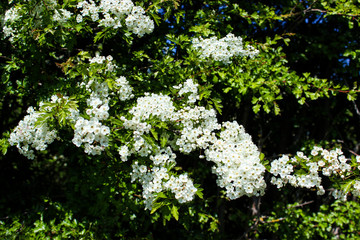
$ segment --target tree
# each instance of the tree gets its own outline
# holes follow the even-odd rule
[[[358,33],[360,8],[358,1],[253,1],[242,3],[227,0],[211,1],[130,1],[29,0],[1,3],[0,9],[3,17],[1,50],[2,82],[1,86],[2,176],[5,185],[3,189],[1,233],[3,237],[80,238],[163,238],[176,235],[180,238],[306,238],[359,237],[360,161],[358,139],[360,113],[357,106],[359,67]]]

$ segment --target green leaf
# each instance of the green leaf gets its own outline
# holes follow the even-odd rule
[[[157,142],[158,140],[158,135],[157,131],[153,128],[151,128],[150,131],[155,139]]]
[[[265,158],[265,154],[264,153],[260,153],[260,158],[259,156],[260,160],[261,161]]]
[[[155,204],[154,202],[152,209],[150,213],[153,214],[154,213],[160,208],[166,205],[165,204],[164,202],[156,202]]]
[[[355,182],[355,180],[351,180],[347,182],[343,185],[342,185],[341,189],[342,187],[342,189],[345,193],[349,192],[351,188]]]
[[[166,145],[169,137],[167,133],[162,133],[160,139],[160,144],[162,148],[165,148]]]
[[[222,107],[223,107],[221,103],[221,100],[219,99],[211,99],[211,101],[213,104],[213,105],[217,111],[218,111],[221,116],[222,113]]]
[[[274,109],[275,115],[279,115],[281,110],[280,109],[280,108],[276,102],[274,102]]]
[[[253,109],[254,113],[258,113],[260,111],[261,105],[259,104],[257,104],[253,106]]]
[[[174,205],[173,204],[171,211],[172,216],[178,221],[179,219],[179,215],[178,208]]]
[[[196,195],[201,199],[203,199],[203,191],[202,193],[203,189],[201,188],[197,188]]]
[[[142,136],[152,147],[156,147],[157,146],[156,143],[153,138],[147,135],[142,135]]]
[[[169,198],[162,192],[161,192],[157,194],[156,197],[157,198],[165,198],[163,199]]]
[[[149,16],[150,14],[151,16],[155,22],[157,26],[159,26],[161,18],[161,17],[157,15],[150,12],[148,12]]]
[[[4,139],[0,139],[1,151],[4,156],[7,152],[8,146],[9,148],[9,143],[7,139],[3,138]]]
[[[352,90],[353,91],[351,91],[347,94],[347,98],[349,101],[353,101],[356,100],[356,96],[357,98],[356,93],[356,92]]]
[[[226,93],[227,93],[233,89],[230,87],[228,87],[224,89],[223,92]]]

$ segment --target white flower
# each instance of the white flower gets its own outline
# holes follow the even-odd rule
[[[319,168],[320,167],[324,167],[325,166],[325,162],[322,160],[321,159],[318,163]]]
[[[61,9],[53,11],[55,12],[53,16],[53,20],[56,22],[59,22],[61,24],[65,23],[70,19],[73,14],[73,13],[67,10],[63,9]]]
[[[143,8],[139,6],[134,6],[131,13],[125,20],[125,21],[127,28],[135,34],[141,37],[146,33],[148,34],[152,32],[154,28],[154,23],[149,17],[145,15],[145,12]]]
[[[20,121],[18,125],[10,135],[9,142],[12,146],[16,145],[20,153],[30,159],[34,159],[35,155],[33,149],[40,151],[45,150],[49,144],[51,144],[57,137],[57,130],[51,129],[46,122],[40,124],[36,124],[40,116],[41,117],[42,113],[36,111],[31,107],[27,110],[28,114],[24,118],[24,119]]]
[[[244,49],[241,37],[236,37],[230,32],[226,37],[219,39],[215,37],[207,38],[209,39],[195,38],[193,40],[193,47],[199,50],[201,55],[200,56],[202,59],[211,58],[215,61],[219,61],[225,64],[231,64],[231,58],[240,56],[241,57],[246,56],[253,57],[258,54],[259,51],[250,46],[247,46],[247,49]]]

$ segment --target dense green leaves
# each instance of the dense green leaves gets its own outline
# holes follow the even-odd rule
[[[357,202],[343,202],[337,201],[330,205],[321,205],[317,211],[311,211],[307,204],[313,204],[313,202],[308,202],[301,204],[297,203],[289,205],[284,209],[283,207],[276,209],[276,212],[272,212],[272,216],[265,218],[260,218],[258,227],[259,232],[266,231],[272,232],[274,234],[281,235],[283,239],[312,239],[316,238],[327,239],[347,239],[352,238],[357,239],[359,236],[359,213],[360,207]]]
[[[102,25],[88,15],[81,21],[75,18],[83,11],[78,6],[79,0],[66,0],[54,5],[50,0],[37,0],[0,2],[2,25],[0,48],[0,69],[1,73],[0,96],[1,133],[0,175],[3,184],[0,203],[0,237],[7,239],[27,238],[56,239],[71,238],[82,239],[159,239],[180,238],[198,239],[257,238],[294,239],[334,238],[341,239],[358,238],[360,225],[358,199],[349,195],[349,202],[339,203],[330,196],[335,188],[348,192],[359,178],[356,157],[359,153],[360,112],[358,108],[360,53],[359,45],[360,1],[290,1],[176,0],[134,1],[154,23],[154,31],[140,37],[127,27],[125,17],[120,19],[121,27],[114,28]],[[158,192],[152,210],[145,212],[141,184],[132,180],[132,163],[137,162],[151,169],[154,164],[146,157],[137,155],[126,161],[121,160],[118,149],[124,145],[131,147],[135,142],[132,130],[126,129],[123,117],[130,119],[134,116],[129,112],[146,92],[170,96],[176,109],[185,109],[190,92],[181,96],[175,87],[189,79],[198,84],[199,99],[194,105],[216,110],[220,122],[235,120],[244,126],[261,152],[260,160],[269,171],[271,163],[279,154],[295,154],[298,150],[309,151],[315,144],[331,149],[342,145],[344,155],[352,159],[351,172],[342,179],[324,178],[326,196],[318,197],[312,191],[290,188],[280,191],[271,186],[269,172],[264,176],[269,186],[265,196],[228,201],[222,188],[218,187],[213,172],[214,164],[199,157],[204,155],[203,149],[197,149],[189,154],[181,153],[175,143],[183,126],[151,116],[145,121],[152,126],[143,136],[145,142],[154,148],[158,146],[164,149],[170,146],[176,151],[177,163],[167,166],[173,177],[187,172],[197,188],[194,201],[180,205],[171,191]],[[73,144],[75,124],[69,117],[74,109],[87,121],[92,117],[87,112],[91,95],[87,89],[94,89],[101,83],[109,89],[111,100],[108,104],[110,117],[101,122],[111,130],[108,146],[99,156],[87,155]],[[58,131],[58,138],[44,151],[39,152],[34,160],[25,159],[8,143],[10,133],[25,115],[29,106],[33,106],[42,113],[35,126],[40,127],[45,123]],[[244,48],[251,46],[260,51],[255,57],[233,56],[230,64],[201,57],[201,51],[193,47],[193,38],[224,38],[229,33],[242,37]],[[121,88],[116,82],[121,75],[126,78],[135,96],[120,101]],[[110,60],[105,60],[103,64],[91,64],[88,60],[98,56],[111,56],[117,67],[114,71],[108,71]],[[74,13],[67,22],[52,18],[58,10],[64,20],[66,14],[60,8]],[[5,13],[10,7],[18,10],[11,21]],[[309,170],[305,163],[298,166],[299,172]],[[61,100],[51,102],[54,95]],[[12,27],[13,32],[4,27]]]

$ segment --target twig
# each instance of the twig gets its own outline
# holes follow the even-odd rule
[[[310,204],[314,202],[314,200],[310,200],[312,201],[304,202],[304,203],[293,206],[288,207],[288,209],[300,207]]]
[[[356,113],[359,117],[360,119],[360,112],[354,100],[353,102],[352,100],[354,108]]]

